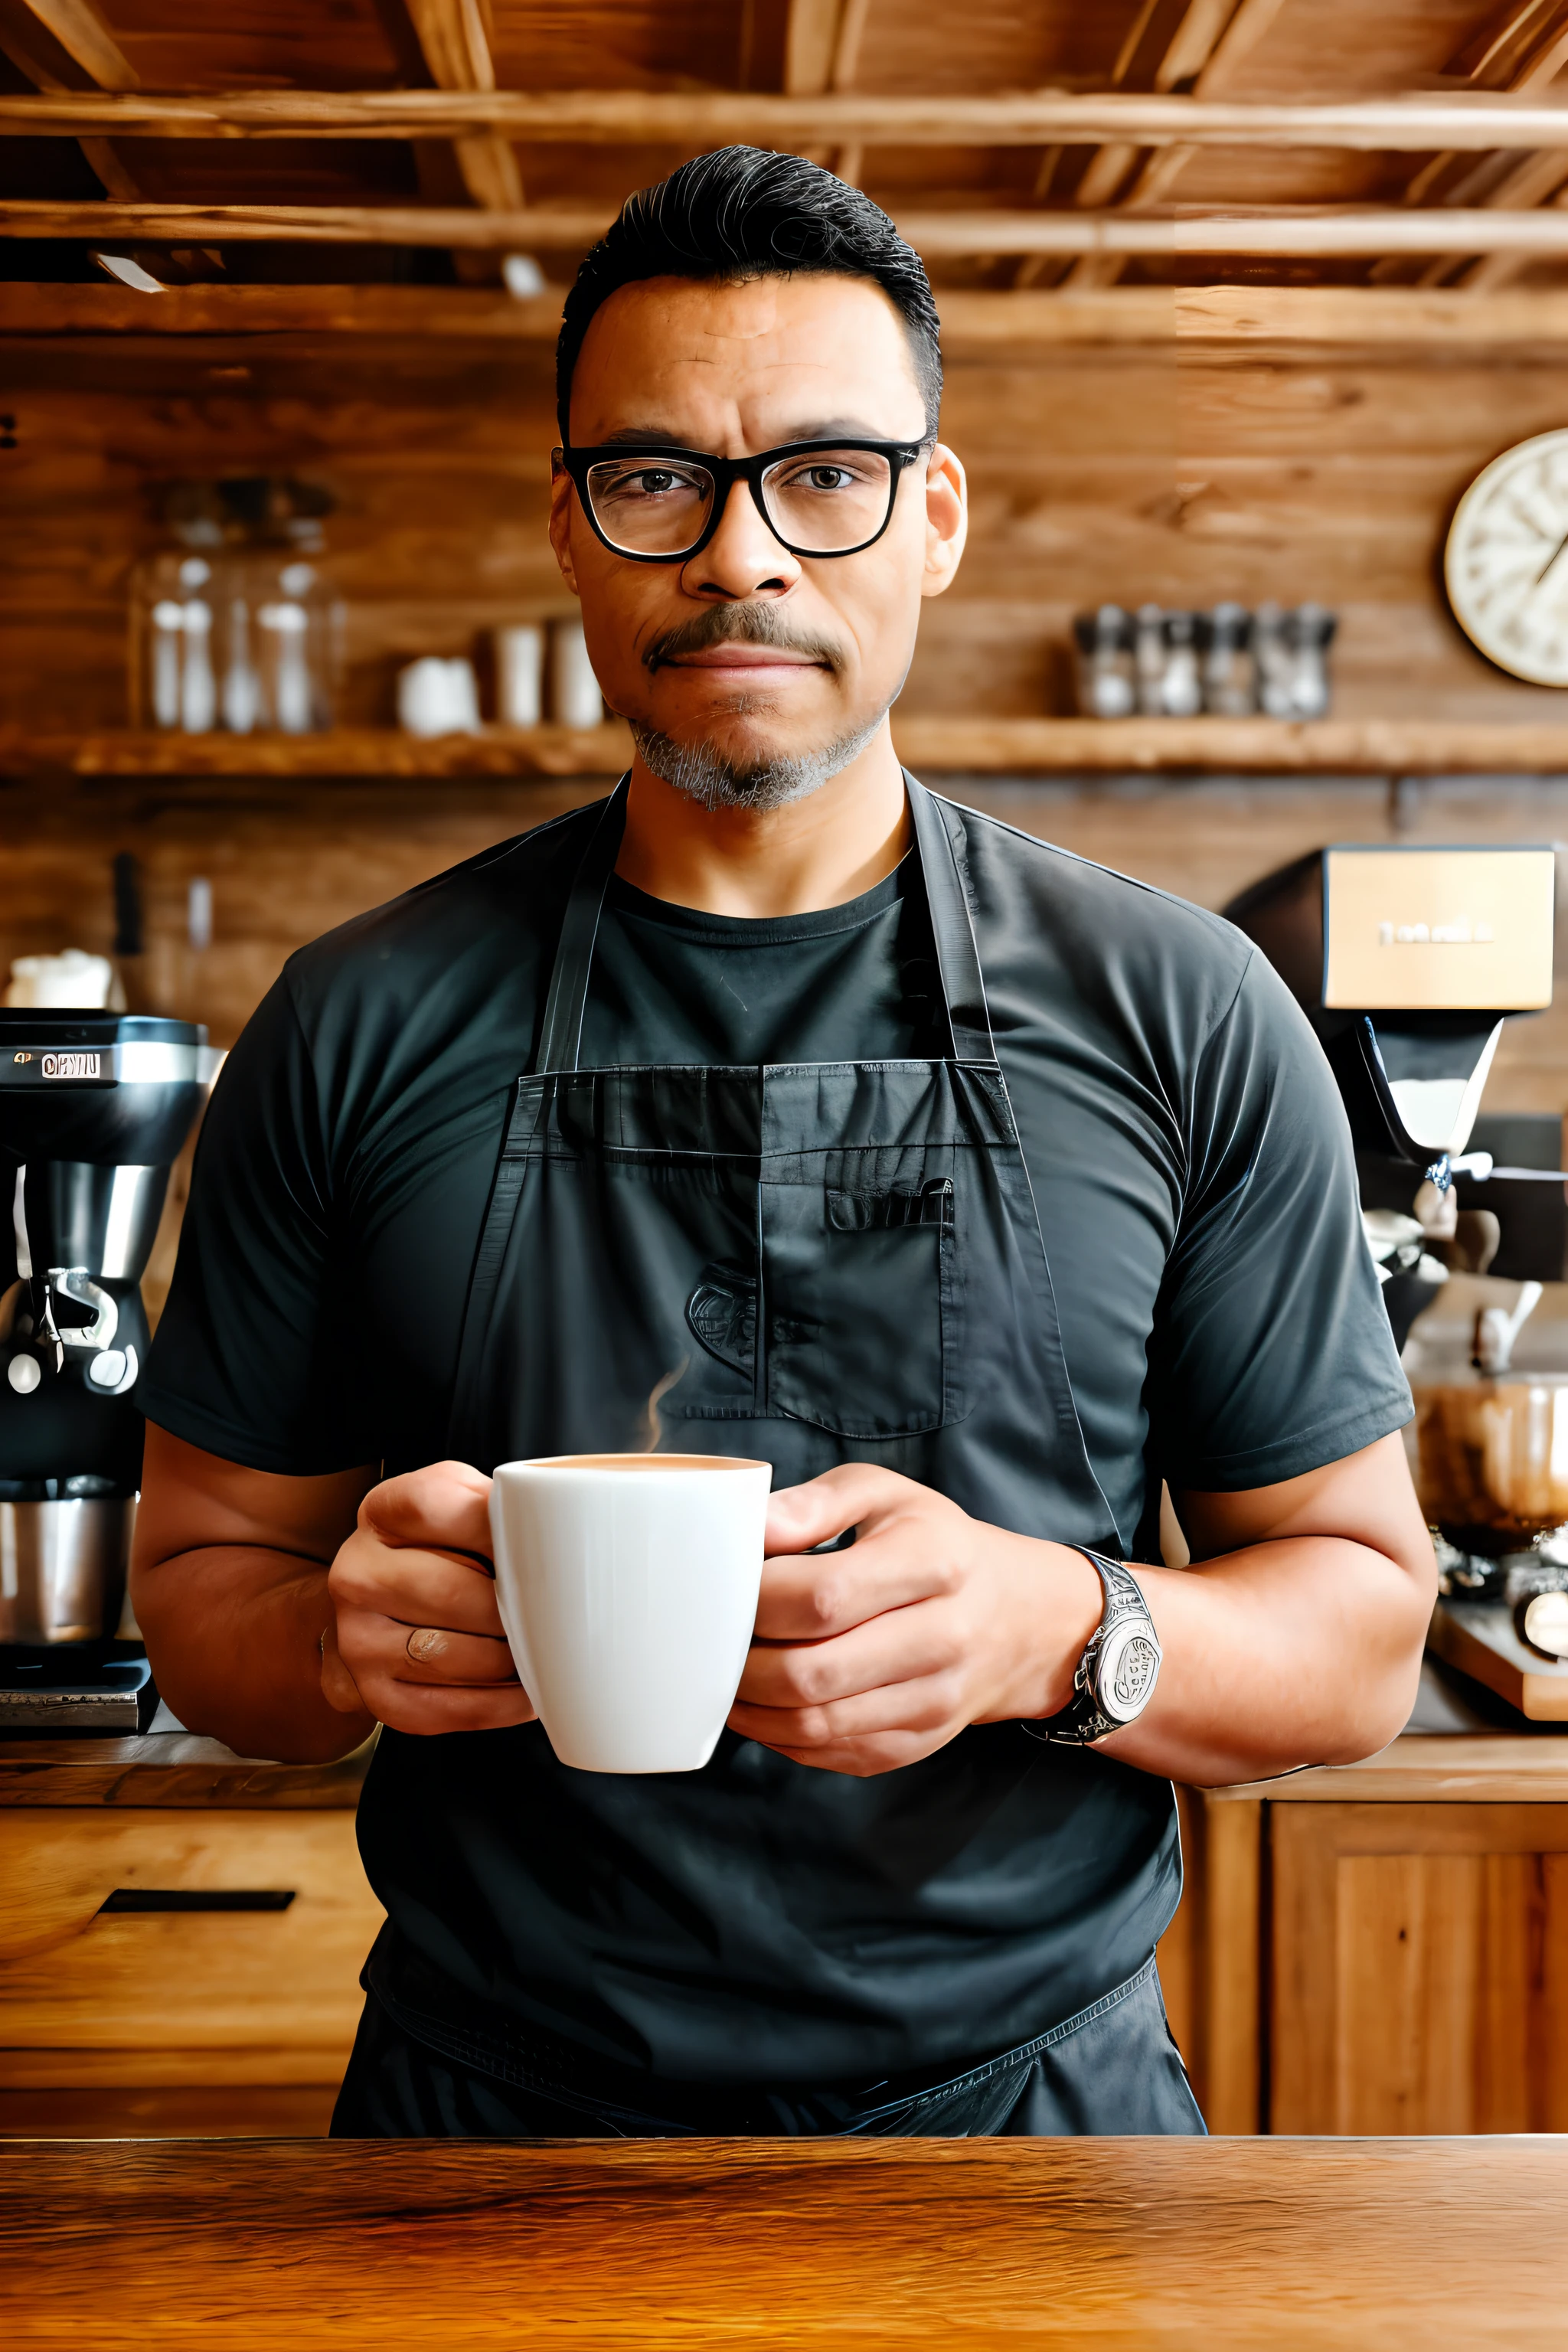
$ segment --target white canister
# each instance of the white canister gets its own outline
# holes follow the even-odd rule
[[[499,1608],[517,1669],[559,1760],[572,1769],[614,1774],[696,1771],[709,1761],[735,1697],[752,1633],[760,1589],[771,1465],[726,1457],[641,1454],[571,1456],[503,1464],[495,1472],[489,1507]]]
[[[478,733],[480,726],[476,676],[471,663],[464,657],[423,656],[399,672],[397,682],[397,715],[404,730],[419,737],[435,737],[453,733]]]
[[[550,681],[552,717],[561,725],[581,729],[598,727],[604,720],[603,695],[590,659],[581,622],[574,618],[559,620],[552,625],[550,648]]]
[[[9,1008],[61,1008],[102,1009],[109,1005],[114,983],[114,972],[110,959],[70,948],[58,954],[17,957],[13,962],[3,1003]]]
[[[493,634],[497,695],[497,723],[510,727],[532,727],[542,720],[544,656],[544,630],[538,625],[517,625],[496,628]]]

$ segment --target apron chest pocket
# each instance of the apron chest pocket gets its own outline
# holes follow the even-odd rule
[[[763,1184],[762,1228],[766,1408],[847,1437],[883,1439],[931,1431],[962,1417],[953,1372],[960,1360],[953,1180],[939,1177],[915,1185],[864,1192],[808,1182]]]

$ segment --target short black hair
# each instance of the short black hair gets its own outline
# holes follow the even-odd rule
[[[886,214],[858,188],[798,155],[731,145],[693,159],[659,184],[629,196],[610,229],[584,257],[565,302],[556,356],[557,411],[562,441],[569,444],[569,402],[574,372],[591,319],[606,299],[622,286],[660,277],[729,280],[821,272],[867,278],[881,288],[900,315],[925,408],[927,436],[936,435],[942,380],[938,317],[925,268]]]

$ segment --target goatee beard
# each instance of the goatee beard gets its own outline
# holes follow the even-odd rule
[[[710,744],[682,745],[659,730],[633,720],[631,730],[637,751],[650,772],[710,812],[731,809],[759,813],[771,812],[811,795],[848,765],[867,746],[883,722],[881,712],[852,731],[817,751],[745,761],[729,760]]]

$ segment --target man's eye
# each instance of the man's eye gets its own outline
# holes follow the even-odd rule
[[[844,466],[825,464],[810,467],[796,480],[796,487],[805,487],[816,491],[834,491],[849,486],[854,478],[849,469]]]
[[[637,499],[667,497],[673,492],[689,490],[695,487],[689,476],[672,467],[647,467],[626,470],[602,484],[600,494],[620,498]]]

